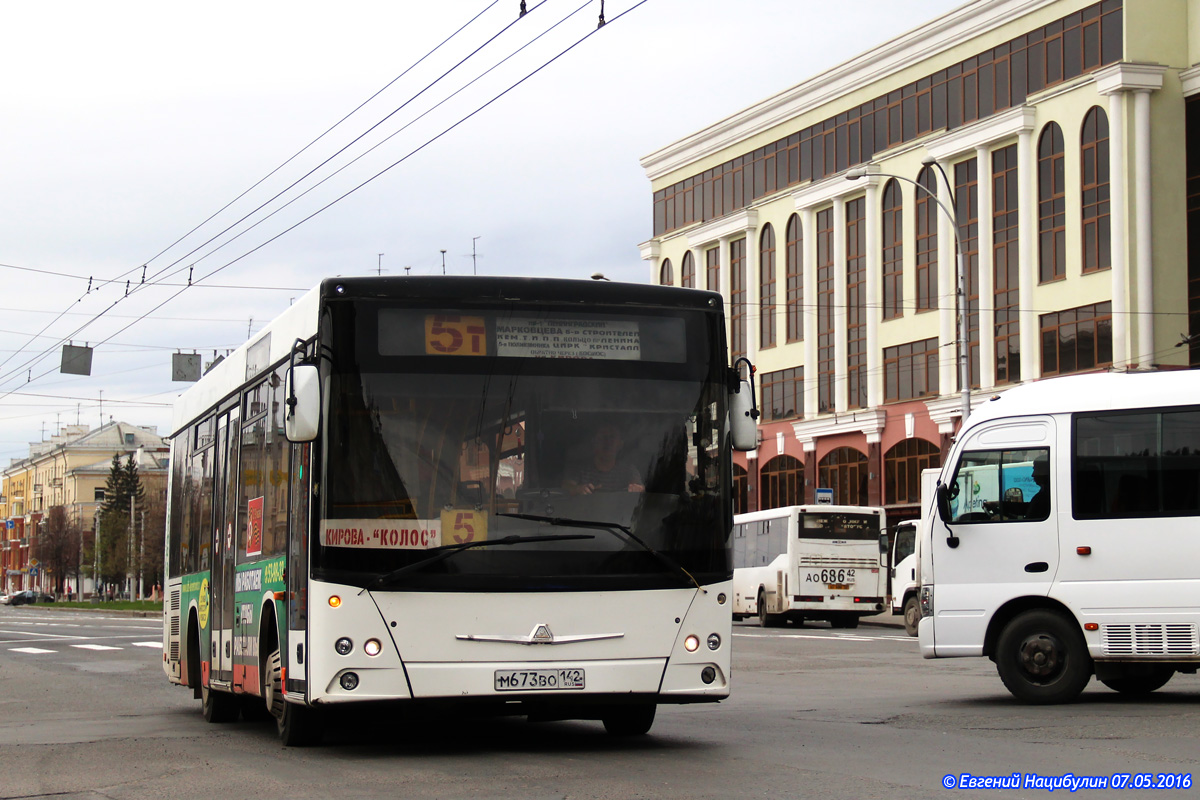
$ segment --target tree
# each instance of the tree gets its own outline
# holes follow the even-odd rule
[[[40,563],[42,569],[52,577],[54,592],[60,595],[64,593],[64,583],[79,560],[81,538],[79,524],[70,520],[64,506],[56,505],[49,509],[36,539],[35,556]]]
[[[123,583],[136,565],[136,553],[131,535],[135,529],[131,525],[131,515],[137,522],[138,512],[145,502],[145,493],[133,455],[129,454],[123,465],[118,454],[114,454],[110,467],[110,473],[106,481],[105,498],[100,511],[100,542],[99,546],[100,572],[100,581],[104,583]]]

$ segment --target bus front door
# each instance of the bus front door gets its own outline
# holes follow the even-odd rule
[[[237,408],[219,417],[217,432],[214,525],[210,618],[212,627],[212,649],[210,653],[212,677],[225,684],[231,684],[233,676],[234,570],[236,548],[238,452],[239,413]]]
[[[1052,418],[1037,417],[997,422],[969,432],[947,485],[951,499],[949,520],[938,513],[931,517],[930,539],[934,582],[933,643],[936,656],[982,656],[985,633],[992,615],[1005,601],[1024,596],[1044,596],[1048,594],[1059,564],[1057,512],[1060,504],[1054,492],[1059,484],[1056,474],[1045,490],[1050,496],[1035,499],[1041,485],[1035,481],[1035,467],[1053,472],[1055,449],[1055,426]]]

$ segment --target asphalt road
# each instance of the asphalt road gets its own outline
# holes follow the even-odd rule
[[[946,790],[942,781],[966,774],[1043,779],[1062,776],[1193,775],[1200,747],[1200,680],[1181,675],[1148,700],[1132,702],[1094,683],[1077,704],[1048,708],[1018,706],[1002,687],[990,662],[979,659],[925,661],[899,625],[866,623],[854,631],[834,631],[821,624],[765,630],[748,623],[735,624],[734,696],[718,706],[662,707],[650,735],[632,740],[612,739],[596,722],[528,723],[522,720],[393,714],[384,719],[345,718],[317,749],[281,749],[270,721],[207,725],[189,691],[169,685],[162,673],[158,621],[100,614],[0,606],[0,798],[238,798],[242,797],[569,798],[817,797],[821,798],[1046,797],[1047,788]],[[1130,791],[1079,789],[1086,797],[1130,796]],[[1194,796],[1194,790],[1165,790],[1167,796]]]

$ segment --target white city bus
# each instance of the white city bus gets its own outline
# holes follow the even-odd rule
[[[321,738],[323,708],[360,703],[386,714],[387,702],[425,701],[540,719],[600,719],[613,734],[645,733],[660,703],[718,702],[730,693],[731,447],[755,446],[753,387],[727,364],[721,297],[713,293],[644,285],[535,279],[394,277],[326,280],[180,396],[175,415],[168,521],[164,666],[170,681],[190,687],[213,723],[270,710],[285,744],[310,744]]]
[[[861,617],[878,614],[885,609],[887,590],[885,515],[883,508],[833,505],[801,505],[735,515],[734,523],[734,614],[737,619],[757,615],[762,627],[807,620],[828,621],[832,627],[855,628]]]
[[[1133,374],[1097,374],[1049,379],[1009,389],[973,411],[945,463],[922,550],[920,645],[924,657],[986,656],[992,659],[1005,686],[1022,702],[1057,703],[1075,699],[1093,676],[1115,691],[1137,695],[1162,687],[1176,672],[1195,673],[1200,656],[1200,372],[1176,371]]]

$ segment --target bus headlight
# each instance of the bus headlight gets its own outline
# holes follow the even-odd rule
[[[364,652],[369,656],[377,656],[381,651],[381,642],[377,639],[369,639],[364,644]]]
[[[710,650],[713,651],[717,650],[721,645],[721,637],[716,633],[711,633],[707,639],[707,643]]]
[[[343,689],[347,691],[353,691],[359,684],[359,678],[357,674],[353,672],[346,672],[340,676],[340,684]]]
[[[334,647],[336,652],[340,655],[345,656],[349,654],[353,649],[353,641],[345,636],[336,640]]]
[[[695,652],[699,646],[699,639],[696,635],[692,634],[686,637],[684,643],[685,649],[689,652]]]

